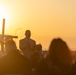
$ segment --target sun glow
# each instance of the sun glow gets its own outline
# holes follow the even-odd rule
[[[2,30],[2,20],[5,19],[6,19],[6,23],[9,23],[10,21],[10,14],[4,6],[0,5],[0,33]]]

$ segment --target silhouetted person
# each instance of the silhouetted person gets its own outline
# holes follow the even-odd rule
[[[41,60],[43,59],[42,54],[38,52],[34,52],[31,56],[31,58],[32,68],[35,68],[40,61]]]
[[[42,45],[41,44],[37,44],[36,47],[35,53],[36,52],[38,52],[41,56],[42,54],[42,59],[44,57],[42,53]]]
[[[42,45],[41,44],[37,44],[36,47],[36,51],[41,52],[42,52]]]
[[[38,64],[43,58],[42,54],[38,52],[34,52],[31,56],[30,58],[32,67],[32,74],[34,75],[35,69]]]
[[[53,39],[50,45],[48,54],[45,59],[42,60],[38,65],[35,72],[36,75],[68,75],[69,72],[71,68],[72,64],[72,59],[71,55],[70,50],[67,45],[66,42],[59,38],[55,39]]]
[[[0,59],[0,75],[4,74],[2,75],[7,74],[16,74],[27,75],[31,75],[31,69],[32,71],[31,67],[30,62],[28,58],[20,54],[19,49],[18,51],[15,43],[13,40],[8,40],[5,44],[5,46],[7,53],[5,56]]]
[[[25,38],[20,40],[19,43],[19,47],[21,51],[22,49],[23,54],[28,57],[35,51],[36,43],[33,39],[29,38],[31,37],[31,33],[30,30],[26,30],[25,33],[26,38],[25,36]]]

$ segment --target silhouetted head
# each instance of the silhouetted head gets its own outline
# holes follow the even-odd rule
[[[36,47],[37,52],[38,51],[42,51],[42,45],[41,44],[37,44]]]
[[[31,35],[31,31],[30,30],[26,30],[25,32],[25,36],[28,38],[30,38]]]
[[[68,63],[72,62],[72,58],[71,55],[70,50],[65,41],[64,41],[60,38],[56,38],[58,39],[53,39],[51,43],[49,48],[49,52],[48,56],[54,60],[59,60],[57,61]]]
[[[7,52],[10,52],[17,49],[16,44],[13,40],[8,40],[5,44],[5,48]]]

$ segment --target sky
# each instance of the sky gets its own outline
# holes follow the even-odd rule
[[[41,43],[43,48],[43,50],[48,50],[51,40],[54,38],[60,37],[61,38],[65,41],[66,41],[68,45],[72,50],[76,50],[76,34],[75,36],[76,32],[76,0],[0,0],[0,35],[2,32],[2,19],[4,18],[6,19],[5,28],[5,34],[13,35],[17,35],[18,37],[18,39],[15,39],[16,42],[19,49],[18,43],[19,45],[19,40],[25,37],[24,34],[27,29],[31,30],[31,38],[35,40],[37,44]]]

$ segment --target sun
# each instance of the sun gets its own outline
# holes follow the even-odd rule
[[[4,18],[7,22],[8,24],[10,20],[10,14],[6,8],[7,7],[5,7],[2,5],[0,5],[0,33],[2,30],[2,21]]]

